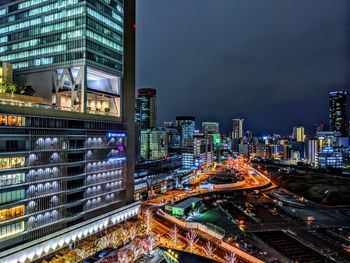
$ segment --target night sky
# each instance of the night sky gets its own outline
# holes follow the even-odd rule
[[[258,134],[278,132],[284,134],[290,133],[294,125],[303,124],[310,132],[316,122],[328,122],[328,92],[332,90],[345,90],[347,86],[347,51],[346,0],[137,0],[137,87],[155,87],[158,91],[158,122],[175,120],[176,115],[195,115],[198,123],[204,121],[220,121],[223,132],[228,133],[231,129],[231,119],[237,117],[245,118],[245,129],[249,129]]]

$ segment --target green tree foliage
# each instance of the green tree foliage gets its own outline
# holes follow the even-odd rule
[[[32,88],[33,87],[23,85],[23,84],[14,83],[6,82],[2,82],[4,83],[0,83],[0,93],[7,93],[20,95],[33,96],[35,92]]]

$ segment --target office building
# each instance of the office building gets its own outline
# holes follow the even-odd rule
[[[293,139],[298,142],[304,142],[305,138],[305,136],[304,127],[300,125],[293,128]]]
[[[243,137],[243,127],[244,119],[233,119],[232,122],[233,122],[232,137],[233,140],[238,139],[242,139]]]
[[[319,169],[342,169],[343,167],[343,159],[342,152],[340,151],[334,151],[333,149],[326,147],[328,148],[324,148],[323,151],[318,153],[318,158],[317,164]]]
[[[176,119],[176,125],[178,128],[180,134],[181,140],[181,147],[186,147],[192,144],[192,138],[195,133],[195,117],[191,116],[177,116]]]
[[[317,132],[316,137],[318,140],[318,146],[319,152],[321,152],[326,148],[332,148],[332,149],[336,146],[337,140],[338,136],[339,138],[340,133],[338,132],[323,131],[321,132]]]
[[[171,154],[178,154],[181,146],[181,137],[179,132],[177,128],[165,128],[166,132],[167,130],[168,140],[168,153]]]
[[[24,84],[18,88],[29,87],[33,92],[14,94],[10,97],[5,93],[0,96],[0,186],[0,262],[19,262],[38,261],[46,255],[105,229],[139,213],[140,205],[133,202],[134,148],[135,48],[135,1],[69,0],[35,1],[0,1],[0,60],[13,65],[13,82]]]
[[[156,89],[150,88],[141,88],[143,89],[138,89],[138,93],[136,101],[136,122],[139,122],[141,125],[141,129],[151,129],[156,127],[157,123],[157,96]]]
[[[269,157],[270,157],[269,145],[265,144],[263,144],[259,143],[255,145],[255,157],[259,157],[260,158],[265,159]]]
[[[336,91],[334,92],[330,92],[329,95],[329,121],[330,131],[335,132],[339,132],[339,137],[344,137],[348,136],[347,111],[347,93],[343,91]]]
[[[142,130],[141,133],[141,157],[146,160],[155,160],[166,157],[168,154],[168,136],[167,132],[165,128],[152,128],[154,129]]]
[[[306,142],[306,155],[307,163],[312,166],[315,167],[319,166],[318,165],[317,163],[318,157],[319,147],[319,143],[317,139],[308,139]]]
[[[183,169],[196,169],[201,166],[199,165],[213,163],[214,159],[213,150],[213,144],[209,137],[203,134],[198,134],[193,136],[192,145],[181,149],[181,153],[182,159]]]
[[[205,134],[218,134],[220,133],[219,128],[219,123],[217,122],[202,122],[202,132]]]
[[[232,141],[230,137],[223,137],[221,144],[221,148],[224,150],[228,151],[232,151]]]

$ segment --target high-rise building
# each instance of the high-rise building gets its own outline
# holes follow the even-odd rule
[[[213,148],[213,144],[209,138],[209,137],[203,134],[196,134],[195,136],[194,134],[192,141],[192,145],[189,146],[185,148],[182,148],[181,152],[182,160],[182,165],[183,169],[194,169],[198,168],[201,164],[208,164],[213,162],[214,161]]]
[[[319,149],[319,144],[318,139],[308,139],[306,142],[306,158],[309,165],[316,167],[318,166],[317,162],[318,158],[317,157]]]
[[[304,142],[305,138],[305,136],[304,127],[300,125],[293,128],[293,137],[295,141],[300,142]]]
[[[243,125],[244,119],[233,119],[232,122],[233,122],[232,137],[233,140],[238,139],[242,139],[243,137]]]
[[[220,133],[219,128],[219,123],[217,122],[202,122],[202,132],[205,134],[218,134]]]
[[[322,150],[324,151],[318,153],[317,159],[317,164],[319,169],[342,169],[343,167],[343,156],[341,151],[334,151],[334,150],[330,148],[326,148]]]
[[[178,127],[181,139],[181,147],[185,147],[191,145],[193,136],[195,133],[195,117],[191,116],[177,116],[176,119],[177,127]]]
[[[138,94],[136,102],[136,121],[140,123],[141,125],[141,129],[151,129],[156,127],[157,123],[157,102],[156,89],[148,88],[141,88],[143,89],[138,89]]]
[[[13,64],[13,78],[15,83],[21,83],[32,88],[35,94],[14,94],[7,96],[6,91],[0,94],[0,231],[0,262],[19,262],[40,261],[40,258],[134,216],[139,212],[140,204],[134,202],[134,136],[135,60],[135,1],[70,0],[32,1],[25,0],[9,1],[0,1],[0,60]]]
[[[347,93],[344,91],[335,91],[329,93],[329,119],[330,131],[337,132],[339,132],[339,137],[344,137],[348,136],[347,129],[348,131],[347,122]]]
[[[166,157],[168,153],[168,134],[165,128],[152,128],[154,129],[142,130],[141,133],[141,157],[146,160],[155,160]]]
[[[165,128],[167,132],[168,136],[168,151],[169,153],[173,153],[175,154],[179,152],[181,145],[181,137],[179,132],[178,129],[174,128]]]
[[[337,144],[337,138],[339,138],[339,132],[336,132],[324,131],[322,132],[317,132],[316,137],[318,141],[318,151],[321,152],[325,149],[334,149]]]

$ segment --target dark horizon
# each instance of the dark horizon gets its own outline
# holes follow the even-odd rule
[[[199,126],[202,121],[219,121],[224,134],[230,132],[232,118],[240,117],[245,119],[245,130],[251,130],[256,134],[278,133],[283,134],[291,133],[293,126],[301,124],[305,126],[307,133],[311,133],[315,123],[322,122],[328,127],[328,92],[336,90],[347,90],[348,77],[347,70],[347,1],[316,0],[304,2],[269,0],[262,2],[257,0],[249,1],[222,0],[215,2],[207,0],[181,0],[175,1],[159,0],[137,1],[137,87],[155,87],[158,93],[158,122],[175,120],[175,115],[194,115]]]

